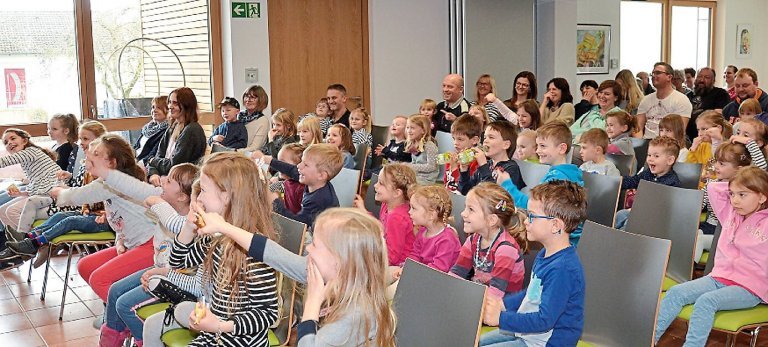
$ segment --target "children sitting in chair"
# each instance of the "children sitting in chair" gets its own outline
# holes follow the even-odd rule
[[[584,162],[579,168],[583,171],[589,173],[596,173],[602,175],[617,176],[621,175],[619,171],[614,164],[606,159],[606,149],[609,144],[609,139],[607,134],[604,130],[597,128],[593,128],[583,133],[579,139],[580,145],[579,154]]]

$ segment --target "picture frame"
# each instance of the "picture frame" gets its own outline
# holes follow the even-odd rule
[[[736,37],[737,46],[736,47],[736,58],[750,58],[754,49],[752,44],[754,41],[753,36],[755,32],[752,24],[746,23],[742,24],[737,24]]]
[[[577,74],[609,74],[610,65],[611,26],[602,24],[578,24],[576,36],[577,41],[576,52],[576,64]]]

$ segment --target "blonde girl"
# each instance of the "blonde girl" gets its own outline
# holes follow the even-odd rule
[[[328,102],[328,98],[324,97],[319,99],[316,105],[315,114],[320,122],[320,128],[324,136],[327,134],[328,130],[333,124],[333,123],[330,117],[331,116],[330,107]]]
[[[744,144],[749,153],[752,158],[753,165],[764,169],[768,166],[765,159],[765,152],[766,144],[768,144],[768,126],[760,120],[752,118],[744,120],[738,123],[739,128],[731,138],[731,142]]]
[[[306,117],[299,122],[297,126],[299,141],[302,145],[307,146],[318,143],[323,143],[323,133],[320,126],[320,121],[318,117],[313,117],[309,116],[311,117]]]
[[[406,124],[406,133],[407,137],[406,144],[406,152],[411,154],[411,161],[408,165],[416,172],[417,180],[418,184],[433,184],[437,179],[439,171],[436,159],[438,152],[437,146],[432,140],[430,119],[423,115],[415,114],[410,116]]]
[[[698,135],[693,141],[686,159],[687,163],[698,163],[702,164],[702,181],[699,188],[703,188],[705,180],[714,176],[714,153],[719,145],[730,138],[732,134],[732,126],[724,119],[722,115],[714,111],[704,111],[696,120]]]
[[[461,215],[464,221],[464,231],[469,235],[461,249],[458,259],[450,271],[453,275],[489,286],[490,294],[500,298],[506,294],[518,292],[522,289],[525,270],[523,264],[519,259],[521,252],[527,250],[524,221],[525,217],[522,211],[517,210],[511,197],[507,191],[495,183],[483,182],[475,187],[467,194],[465,208]]]
[[[292,111],[282,108],[280,108],[271,116],[272,124],[269,137],[270,141],[263,146],[261,150],[265,155],[276,156],[284,144],[299,142],[299,137],[297,134],[297,119],[295,115]]]
[[[49,120],[47,131],[50,138],[56,142],[51,149],[57,153],[57,158],[56,162],[62,170],[66,170],[71,173],[73,168],[70,168],[70,162],[74,163],[77,152],[75,150],[75,157],[70,158],[78,138],[77,131],[79,123],[76,117],[72,114],[56,114]]]
[[[680,147],[680,152],[677,161],[680,162],[685,162],[689,153],[688,147],[686,142],[685,127],[681,116],[676,114],[671,114],[663,117],[659,124],[659,136],[665,136],[674,139]]]
[[[469,109],[468,114],[475,118],[482,124],[481,129],[485,129],[485,128],[491,121],[485,107],[478,105],[472,105]],[[482,138],[481,140],[482,143]],[[482,133],[481,136],[482,137]]]
[[[616,76],[615,81],[622,86],[623,96],[621,99],[624,101],[622,107],[625,111],[632,115],[637,114],[637,109],[644,96],[643,92],[638,85],[632,72],[627,69],[623,69]]]
[[[406,135],[405,131],[408,118],[404,116],[395,116],[389,129],[389,144],[386,146],[380,143],[374,151],[377,156],[383,156],[390,162],[411,162],[411,154],[406,151]]]
[[[385,296],[387,260],[381,223],[366,212],[352,208],[331,208],[320,214],[315,222],[312,242],[307,248],[307,256],[303,257],[290,252],[263,235],[253,234],[224,222],[219,218],[212,220],[206,219],[206,226],[198,231],[204,234],[221,233],[248,251],[250,256],[271,266],[294,280],[307,284],[302,317],[298,327],[297,346],[341,346],[394,347],[395,320]]]
[[[372,118],[368,112],[363,108],[358,108],[350,112],[350,128],[352,132],[352,136],[353,144],[357,144],[364,143],[369,145],[369,148],[372,144],[372,137],[371,132],[372,122]]]
[[[443,272],[448,272],[458,257],[461,246],[456,229],[448,224],[452,211],[452,202],[448,192],[445,188],[438,185],[420,186],[414,190],[410,200],[410,215],[417,229],[417,233],[409,259],[410,258]],[[398,279],[402,268],[397,273]]]
[[[356,165],[354,157],[356,150],[353,144],[350,130],[345,126],[341,124],[335,124],[329,128],[326,142],[335,146],[341,151],[344,159],[344,168],[354,169]]]
[[[607,149],[606,147],[606,154],[635,155],[634,147],[630,139],[636,126],[635,118],[627,112],[623,110],[619,110],[606,113],[606,133],[608,134],[610,143]]]
[[[175,240],[170,258],[170,266],[175,269],[201,266],[203,281],[202,286],[207,305],[203,317],[196,319],[194,311],[194,303],[182,303],[177,309],[177,317],[184,324],[187,318],[178,315],[182,310],[190,313],[188,325],[201,333],[188,346],[212,346],[221,343],[230,346],[268,346],[267,330],[277,319],[276,280],[274,270],[262,262],[251,257],[230,238],[213,235],[200,229],[195,223],[199,215],[206,230],[224,230],[219,226],[234,228],[248,235],[259,235],[269,239],[277,238],[271,219],[271,212],[266,181],[260,179],[256,165],[253,161],[237,153],[223,152],[211,155],[202,166],[200,178],[201,191],[184,227]],[[205,234],[195,241],[195,232]]]
[[[513,159],[522,160],[531,162],[535,163],[539,163],[539,159],[536,151],[537,147],[536,142],[536,132],[530,129],[522,129],[519,134],[516,141],[516,147],[515,151],[513,155]]]

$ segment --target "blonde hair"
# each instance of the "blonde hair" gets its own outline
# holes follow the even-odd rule
[[[679,149],[686,148],[686,140],[685,129],[681,115],[673,114],[669,114],[661,119],[659,125],[659,130],[665,129],[671,131],[674,135],[674,140],[677,142]]]
[[[566,150],[566,154],[571,150],[572,138],[572,134],[569,128],[565,123],[561,122],[550,122],[540,127],[536,130],[537,136],[542,138],[544,140],[553,140],[556,146],[558,146],[563,143],[567,145]]]
[[[768,172],[754,166],[748,166],[739,169],[734,177],[729,182],[729,187],[737,184],[749,190],[768,197]],[[765,203],[761,204],[760,209],[765,209],[768,204],[768,200]]]
[[[758,114],[762,113],[762,108],[760,104],[757,100],[753,98],[749,98],[749,99],[743,101],[738,108],[739,114],[746,112],[750,112],[750,111],[757,115]]]
[[[490,118],[484,106],[481,106],[477,104],[470,106],[469,110],[475,109],[481,112],[483,120],[481,121],[483,122],[482,126],[483,128],[488,124],[490,123]]]
[[[630,70],[624,69],[619,72],[616,76],[616,80],[620,82],[623,88],[623,100],[627,100],[627,104],[624,109],[626,111],[630,113],[636,111],[640,103],[644,97],[644,93],[640,88],[637,83],[634,76]]]
[[[723,140],[726,140],[732,136],[733,129],[730,123],[719,113],[713,110],[703,112],[697,119],[696,122],[707,122],[705,124],[710,124],[714,126],[719,126],[722,128]]]
[[[66,114],[55,114],[51,120],[57,120],[61,125],[64,129],[68,130],[67,137],[67,142],[72,143],[77,142],[78,138],[78,130],[79,122],[77,118],[71,112]]]
[[[588,144],[601,147],[602,153],[605,154],[609,143],[609,138],[605,130],[598,128],[593,128],[583,133],[579,140],[580,143],[584,144]]]
[[[330,135],[330,129],[337,129],[339,132],[341,142],[339,146],[339,150],[346,151],[353,155],[356,153],[356,148],[353,143],[350,129],[345,126],[346,125],[340,124],[333,124],[328,131]]]
[[[403,115],[397,115],[393,118],[392,123],[393,125],[396,119],[401,119],[405,120],[407,126],[408,117]],[[388,140],[393,140],[394,138],[391,134],[391,132],[388,132]],[[405,128],[403,132],[405,136]]]
[[[753,119],[748,119],[740,121],[741,125],[739,126],[746,125],[752,125],[756,133],[752,135],[755,136],[757,140],[757,144],[762,147],[768,144],[768,126],[764,123],[758,119],[752,118]]]
[[[410,166],[399,163],[392,163],[383,167],[379,178],[379,182],[382,182],[382,177],[386,176],[387,180],[394,188],[402,191],[405,200],[409,200],[409,197],[413,192],[417,184],[415,171]]]
[[[297,118],[293,112],[284,108],[279,108],[271,117],[272,122],[278,122],[283,124],[284,132],[283,137],[291,137],[296,135],[297,129],[296,125],[297,121]]]
[[[419,108],[429,108],[435,110],[437,106],[437,104],[434,100],[430,99],[424,99],[420,104]]]
[[[298,123],[297,128],[297,132],[305,129],[312,134],[312,138],[311,142],[305,145],[310,145],[323,142],[323,136],[322,131],[320,125],[320,121],[318,117],[308,116],[303,119]]]
[[[429,119],[425,116],[418,114],[414,114],[409,117],[407,121],[418,127],[422,129],[424,134],[417,144],[416,143],[412,143],[410,139],[406,139],[406,148],[411,148],[414,144],[419,152],[424,152],[424,144],[428,141],[432,141],[431,132],[431,123]]]
[[[494,78],[489,74],[483,74],[478,77],[476,84],[480,82],[481,79],[486,78],[489,80],[490,89],[490,93],[496,94],[497,93],[496,82]],[[478,91],[476,87],[476,99],[478,104],[485,104],[486,100],[479,94],[479,89]]]
[[[366,212],[352,208],[331,208],[321,213],[317,218],[315,224],[315,238],[324,234],[324,242],[338,262],[339,271],[335,280],[329,281],[324,308],[327,313],[321,320],[321,325],[327,325],[341,320],[344,316],[362,308],[367,312],[358,321],[359,329],[349,329],[364,335],[365,346],[377,346],[391,347],[395,345],[395,318],[385,295],[386,287],[386,270],[388,263],[385,244],[382,236],[384,232],[381,223]],[[368,333],[375,326],[376,335],[373,341],[368,341]]]
[[[369,133],[371,132],[372,122],[372,118],[368,112],[362,106],[351,111],[351,115],[357,115],[362,117],[366,123],[364,127],[365,130]]]
[[[411,197],[411,201],[416,201],[423,202],[426,208],[436,212],[438,220],[436,221],[443,223],[448,223],[451,218],[452,208],[452,201],[448,192],[442,185],[426,185],[416,187]]]
[[[315,162],[318,169],[319,170],[326,173],[329,181],[337,175],[341,170],[343,166],[344,160],[342,153],[338,148],[331,144],[321,143],[323,144],[314,144],[307,147],[303,154],[306,159],[311,159]]]
[[[499,219],[499,227],[503,228],[515,239],[519,246],[524,252],[528,249],[526,233],[526,229],[524,221],[527,217],[522,210],[515,207],[513,199],[507,191],[496,183],[488,182],[482,182],[471,189],[467,195],[467,199],[471,196],[478,199],[485,216],[492,214],[496,215]]]
[[[89,131],[94,134],[97,138],[105,134],[107,131],[106,127],[100,122],[91,120],[83,123],[80,126],[80,131],[85,130]]]
[[[278,155],[279,157],[279,153],[284,153],[289,156],[294,162],[299,163],[301,162],[301,157],[304,151],[306,150],[307,146],[299,143],[290,143],[286,144],[279,150]]]

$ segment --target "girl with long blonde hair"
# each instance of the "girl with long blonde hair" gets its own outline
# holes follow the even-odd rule
[[[433,142],[431,134],[431,123],[428,117],[418,114],[414,114],[408,118],[406,125],[406,147],[405,151],[411,153],[411,162],[407,164],[416,172],[418,184],[430,184],[436,181],[439,171],[436,159],[438,152],[438,146]]]
[[[638,85],[632,72],[627,69],[623,69],[616,76],[615,81],[621,85],[623,93],[621,100],[624,100],[623,105],[623,109],[632,115],[636,115],[638,107],[645,95]]]

